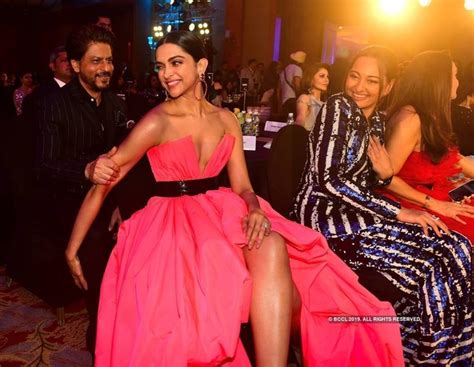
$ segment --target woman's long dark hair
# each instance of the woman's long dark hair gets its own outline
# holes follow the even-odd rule
[[[157,48],[164,44],[169,43],[176,45],[180,47],[185,51],[192,56],[195,62],[197,62],[201,59],[206,58],[206,54],[203,43],[200,38],[193,33],[188,31],[175,31],[167,34],[161,39],[157,42]]]
[[[304,71],[302,81],[302,90],[309,93],[309,91],[312,86],[312,81],[314,77],[314,75],[320,71],[322,69],[326,69],[329,74],[330,69],[330,65],[323,63],[316,63],[312,64],[308,67],[304,69]],[[326,93],[327,92],[323,92],[322,95]]]
[[[438,163],[447,152],[449,148],[455,144],[455,138],[452,130],[451,117],[452,62],[450,55],[444,51],[427,51],[419,54],[406,66],[397,83],[395,89],[387,115],[388,120],[405,106],[412,106],[421,119],[421,148],[430,158],[433,163]]]

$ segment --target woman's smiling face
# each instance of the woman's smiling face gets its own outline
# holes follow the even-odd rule
[[[170,97],[175,98],[187,93],[194,93],[194,89],[199,80],[199,76],[205,72],[205,67],[202,66],[204,59],[196,62],[193,57],[177,45],[170,43],[166,43],[158,47],[156,54],[159,80],[170,96]]]
[[[362,56],[356,59],[349,71],[345,81],[345,85],[344,89],[346,94],[350,96],[364,113],[367,118],[373,113],[381,96],[381,89],[385,77],[380,75],[378,63],[374,57]]]

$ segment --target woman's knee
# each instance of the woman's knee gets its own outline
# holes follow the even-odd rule
[[[286,243],[282,236],[275,232],[271,232],[268,237],[267,235],[264,240],[260,249],[258,250],[263,250],[262,253],[268,261],[275,261],[282,262],[280,261],[288,262],[288,254],[287,250]]]
[[[271,232],[270,235],[266,236],[261,244],[260,248],[254,248],[251,250],[246,250],[246,258],[249,269],[252,273],[253,268],[259,269],[259,270],[285,267],[289,267],[289,260],[285,240],[277,232]]]

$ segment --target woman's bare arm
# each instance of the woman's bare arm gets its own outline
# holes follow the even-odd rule
[[[232,153],[227,165],[227,170],[232,190],[239,195],[247,204],[249,215],[243,220],[243,229],[246,234],[249,248],[253,248],[254,243],[258,249],[262,241],[264,236],[270,234],[270,224],[259,204],[257,197],[252,188],[249,177],[244,155],[242,136],[239,123],[231,113],[224,112],[223,115],[223,121],[226,127],[226,131],[235,137],[235,142]]]
[[[83,276],[82,271],[77,255],[80,247],[88,231],[99,212],[102,205],[107,195],[116,184],[121,181],[130,170],[149,149],[159,143],[158,138],[160,135],[160,125],[157,121],[158,117],[156,113],[150,113],[135,127],[127,138],[120,146],[115,154],[111,158],[120,168],[120,173],[118,179],[109,185],[93,185],[85,197],[75,221],[72,232],[66,251],[66,258],[72,274],[76,283],[80,288],[87,289],[87,283]]]
[[[227,170],[232,190],[240,196],[250,193],[255,196],[249,179],[243,148],[243,140],[240,126],[236,118],[230,113],[223,112],[223,118],[226,128],[226,132],[229,133],[235,137],[235,143],[229,160],[227,164]],[[254,204],[258,209],[259,207],[257,200],[255,198],[255,203],[249,203],[249,210],[253,209]]]
[[[309,98],[307,95],[303,94],[297,99],[296,108],[296,116],[295,123],[304,127],[305,121],[309,113]]]
[[[418,114],[403,108],[401,117],[389,122],[387,139],[386,144],[387,151],[390,157],[395,175],[399,172],[412,152],[420,145],[421,135],[421,122]],[[469,206],[461,206],[451,202],[434,199],[422,192],[415,189],[399,177],[395,176],[386,188],[401,198],[433,211],[437,213],[453,219],[465,225],[465,221],[460,218],[460,216],[473,217],[474,213],[474,209]]]
[[[470,178],[474,178],[474,159],[469,158],[467,157],[461,156],[461,158],[459,162],[460,168],[461,166],[462,171],[465,176]]]
[[[396,115],[395,118],[388,122],[385,146],[389,155],[395,175],[399,172],[410,155],[420,143],[421,137],[421,122],[418,115],[414,112],[403,110],[404,111],[399,113],[403,116]]]

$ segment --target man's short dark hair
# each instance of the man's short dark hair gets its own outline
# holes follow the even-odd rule
[[[248,65],[250,65],[257,62],[258,61],[254,58],[251,58],[250,60],[249,58]]]
[[[49,59],[49,63],[54,63],[59,56],[60,53],[65,52],[66,52],[66,49],[64,45],[63,45],[56,47],[50,54]]]
[[[115,36],[109,31],[97,25],[85,25],[76,29],[72,32],[69,35],[66,42],[66,51],[68,55],[68,59],[77,61],[81,60],[91,43],[104,43],[109,45],[113,49],[115,40]]]

